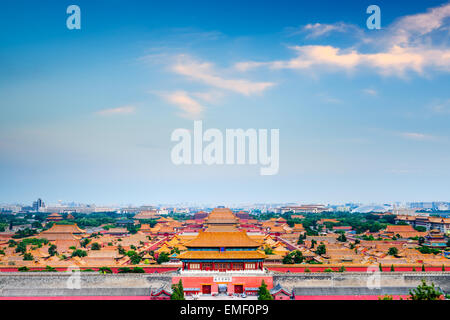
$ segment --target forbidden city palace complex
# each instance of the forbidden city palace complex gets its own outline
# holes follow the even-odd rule
[[[185,288],[190,288],[187,294],[198,293],[240,293],[255,294],[263,279],[271,285],[271,278],[269,273],[265,272],[263,266],[265,254],[259,250],[260,244],[249,237],[245,230],[237,230],[238,220],[230,209],[216,208],[210,213],[205,222],[206,230],[200,230],[197,237],[185,244],[187,250],[178,256],[182,263],[181,278]]]

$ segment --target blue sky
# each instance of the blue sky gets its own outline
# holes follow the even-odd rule
[[[343,203],[348,201],[369,202],[450,200],[450,98],[449,94],[450,52],[450,4],[445,1],[275,1],[76,1],[3,1],[0,13],[0,175],[0,202],[29,202],[39,196],[51,203],[60,200],[105,204],[198,202],[219,204],[263,202]],[[201,119],[205,128],[280,128],[280,170],[276,176],[259,176],[259,166],[174,166],[170,160],[171,132],[177,128],[193,129],[193,119]],[[66,8],[75,3],[81,8],[81,30],[68,30]],[[368,30],[366,8],[375,3],[381,8],[381,30]]]

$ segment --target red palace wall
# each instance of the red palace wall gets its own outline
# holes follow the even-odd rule
[[[139,267],[143,269],[144,269],[145,273],[160,273],[179,270],[177,269],[180,267],[161,267],[153,266],[155,267],[137,266]],[[0,272],[17,272],[19,267],[0,267]],[[85,266],[87,267],[81,267],[80,270],[93,269],[91,270],[98,271],[100,267],[91,267]],[[43,270],[46,268],[42,267],[29,267],[30,271],[36,271]],[[56,267],[55,269],[59,272],[65,272],[69,269],[65,267]],[[112,271],[114,273],[118,273],[121,267],[109,267]],[[135,266],[130,265],[126,265],[122,267],[134,268]]]

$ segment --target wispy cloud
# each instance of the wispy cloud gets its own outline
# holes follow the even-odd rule
[[[202,114],[205,108],[197,101],[191,97],[189,95],[186,91],[179,90],[174,92],[166,93],[161,94],[168,102],[178,107],[182,111],[179,115],[186,118],[193,119],[198,119]]]
[[[198,92],[193,92],[192,95],[197,98],[201,100],[209,103],[213,103],[213,104],[218,102],[221,101],[224,96],[225,95],[221,92],[216,90],[210,90],[212,91]]]
[[[447,99],[447,100],[436,102],[431,105],[431,108],[432,112],[441,115],[450,115],[450,99]]]
[[[218,71],[216,71],[212,63],[206,62],[199,62],[185,56],[180,56],[177,63],[172,66],[172,71],[178,74],[188,77],[189,79],[201,82],[212,87],[236,92],[247,96],[261,93],[275,84],[271,82],[254,82],[246,79],[226,78],[220,75]]]
[[[348,24],[343,22],[339,22],[334,24],[324,24],[320,23],[308,24],[299,28],[289,30],[291,35],[306,33],[306,38],[315,38],[328,35],[329,33],[339,32],[343,33],[351,31],[355,32],[359,32],[360,30],[356,25]]]
[[[263,66],[267,66],[272,69],[309,69],[314,67],[326,70],[353,70],[357,67],[361,67],[372,68],[384,75],[389,75],[404,76],[405,71],[414,71],[422,75],[425,67],[435,67],[439,68],[443,71],[450,71],[450,50],[446,49],[405,48],[397,46],[392,47],[387,51],[379,53],[361,53],[353,49],[342,49],[331,46],[315,45],[290,47],[298,54],[295,58],[288,60],[282,60],[264,63],[258,62],[242,62],[237,64],[236,68],[243,70]]]
[[[132,106],[124,106],[120,107],[107,109],[104,109],[96,112],[95,114],[102,116],[118,115],[123,114],[131,114],[135,113],[136,109],[136,107]]]
[[[377,90],[376,90],[372,88],[367,88],[362,90],[363,92],[364,93],[371,96],[377,96],[378,94]]]
[[[329,95],[330,94],[325,93],[321,93],[317,95],[321,100],[327,103],[332,104],[339,104],[343,103],[343,100],[340,99]]]
[[[388,28],[386,38],[394,44],[410,46],[412,44],[420,44],[424,41],[423,36],[428,35],[435,31],[439,31],[449,25],[447,20],[450,16],[450,2],[439,7],[431,8],[426,12],[402,17],[397,20]]]
[[[297,56],[287,60],[278,60],[266,62],[244,61],[235,65],[236,68],[243,71],[258,67],[268,67],[272,69],[294,69],[301,70],[315,68],[326,71],[333,70],[352,70],[365,68],[372,69],[381,74],[386,75],[404,77],[405,73],[411,71],[422,75],[428,67],[445,72],[450,72],[450,49],[447,43],[433,44],[432,40],[435,33],[442,32],[448,25],[448,19],[450,15],[450,3],[439,7],[433,8],[424,13],[402,17],[390,26],[379,36],[365,33],[366,39],[362,39],[351,48],[343,48],[327,45],[312,45],[292,46],[291,48]],[[344,24],[329,25],[317,23],[306,26],[302,29],[310,31],[310,35],[315,37],[335,31],[344,31],[348,27]],[[355,48],[362,44],[373,46],[364,52]]]
[[[402,132],[398,134],[404,138],[409,140],[422,141],[432,141],[438,139],[435,136],[427,134],[415,132]]]

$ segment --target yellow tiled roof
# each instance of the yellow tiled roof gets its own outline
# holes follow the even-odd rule
[[[191,241],[188,242],[184,245],[189,248],[190,247],[259,247],[259,243],[249,238],[245,231],[227,232],[208,232],[200,231],[197,237]]]

